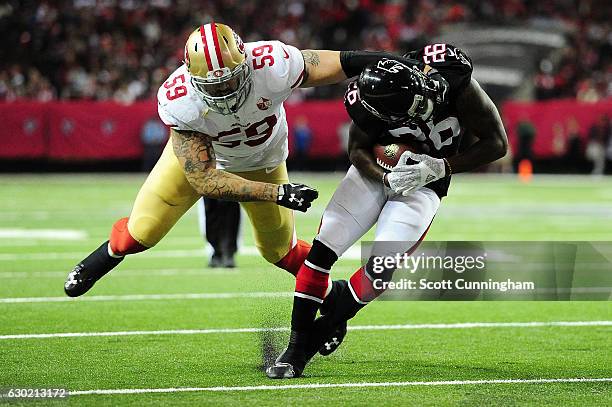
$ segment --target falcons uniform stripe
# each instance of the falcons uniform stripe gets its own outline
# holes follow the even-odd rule
[[[200,32],[201,36],[204,46],[204,52],[207,64],[208,70],[211,71],[213,70],[213,67],[209,51],[209,47],[208,45],[205,26],[203,24],[200,28]]]

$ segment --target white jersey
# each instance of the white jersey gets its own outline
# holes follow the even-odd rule
[[[296,48],[277,41],[261,41],[245,44],[246,60],[252,72],[252,88],[245,102],[235,114],[223,115],[209,109],[206,103],[197,93],[191,85],[190,75],[185,64],[178,68],[160,88],[158,92],[158,110],[161,120],[170,127],[177,130],[188,130],[203,133],[211,138],[218,168],[234,172],[249,171],[265,168],[273,168],[281,164],[288,156],[288,128],[283,103],[289,96],[292,90],[300,85],[303,79],[305,66],[301,52]]]

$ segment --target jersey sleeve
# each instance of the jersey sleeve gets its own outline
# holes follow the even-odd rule
[[[294,89],[301,85],[304,77],[304,72],[305,66],[303,57],[300,51],[295,47],[283,43],[279,41],[260,41],[246,44],[248,62],[252,69],[254,80],[258,81],[260,86],[272,92],[279,93],[288,94]]]
[[[377,137],[383,134],[387,127],[385,122],[371,114],[369,111],[364,108],[360,101],[359,90],[357,86],[357,81],[352,81],[348,86],[347,90],[344,97],[344,104],[347,112],[354,124],[367,134],[371,136]]]
[[[166,107],[158,103],[158,114],[160,118],[164,124],[172,129],[177,130],[192,130],[188,125],[184,123],[180,120],[175,117],[170,113]]]
[[[296,47],[282,43],[283,42],[278,41],[283,53],[283,59],[287,66],[287,82],[292,89],[299,87],[303,82],[305,71],[305,62],[302,53]]]
[[[456,95],[460,93],[470,83],[473,67],[471,59],[461,49],[449,44],[441,43],[428,45],[421,49],[407,53],[403,56],[420,61],[436,69],[448,82],[452,92]]]
[[[184,66],[172,73],[169,77],[160,87],[157,93],[158,109],[158,114],[163,123],[169,127],[176,130],[193,130],[191,125],[199,116],[198,104],[193,102],[191,95],[192,90],[188,82],[189,78]]]

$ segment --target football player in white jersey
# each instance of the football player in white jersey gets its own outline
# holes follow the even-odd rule
[[[296,239],[292,209],[306,211],[319,193],[306,185],[289,183],[285,163],[288,153],[287,124],[283,103],[295,88],[333,84],[355,75],[380,53],[342,51],[300,50],[278,41],[262,41],[244,44],[238,35],[226,24],[212,23],[200,26],[189,36],[184,51],[184,62],[161,86],[158,93],[158,109],[160,117],[170,129],[170,139],[159,160],[139,191],[129,217],[121,219],[114,224],[109,239],[76,266],[69,274],[64,287],[67,295],[74,297],[84,294],[102,277],[122,261],[125,255],[144,251],[158,243],[179,219],[201,196],[241,202],[253,226],[256,247],[266,260],[295,275],[310,249],[310,244]]]

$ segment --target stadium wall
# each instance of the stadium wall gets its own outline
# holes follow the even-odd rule
[[[145,123],[151,119],[157,120],[156,104],[148,102],[139,102],[126,106],[111,102],[78,102],[29,103],[23,102],[0,104],[0,120],[2,124],[0,131],[0,159],[45,159],[67,161],[135,159],[142,155],[143,149],[141,138],[141,131]],[[343,154],[340,131],[349,119],[340,101],[317,101],[290,105],[286,105],[286,113],[290,126],[298,120],[309,128],[312,135],[308,155],[315,157],[335,157]]]
[[[157,120],[156,105],[148,101],[135,103],[127,106],[111,102],[78,101],[74,102],[52,102],[48,103],[18,102],[0,104],[0,160],[46,160],[66,162],[76,161],[133,160],[140,159],[143,151],[141,133],[144,123],[151,119]],[[508,102],[501,108],[513,151],[517,148],[517,127],[520,122],[529,121],[536,131],[533,146],[534,158],[547,159],[558,153],[559,137],[567,137],[569,122],[577,123],[578,135],[584,142],[588,137],[589,129],[601,115],[612,113],[612,100],[589,104],[568,100],[529,103]],[[296,121],[308,127],[312,136],[307,155],[312,158],[332,159],[344,155],[348,118],[341,101],[309,101],[301,103],[285,105],[291,132]],[[290,134],[290,144],[294,140]]]

